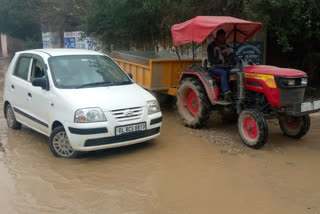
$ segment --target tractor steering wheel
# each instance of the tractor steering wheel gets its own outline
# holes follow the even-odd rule
[[[228,57],[228,63],[230,67],[233,67],[237,65],[238,61],[237,57],[235,52],[231,52]]]

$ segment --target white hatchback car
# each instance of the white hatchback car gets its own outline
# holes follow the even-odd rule
[[[66,158],[74,158],[82,151],[90,151],[128,145],[150,140],[160,135],[160,129],[162,121],[162,116],[158,102],[151,94],[133,82],[130,74],[126,74],[110,57],[94,51],[67,49],[40,49],[18,52],[16,53],[8,69],[5,80],[4,97],[4,111],[8,126],[14,129],[19,129],[23,124],[49,137],[49,147],[56,156]]]

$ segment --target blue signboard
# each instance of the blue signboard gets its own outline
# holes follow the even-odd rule
[[[236,55],[239,56],[243,56],[246,60],[250,60],[254,62],[255,63],[262,64],[263,57],[262,59],[263,53],[263,43],[259,42],[247,42],[249,43],[244,43],[238,47],[235,51]]]
[[[76,48],[76,38],[74,37],[66,37],[68,38],[64,38],[65,44],[65,48]]]

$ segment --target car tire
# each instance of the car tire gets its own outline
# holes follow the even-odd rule
[[[186,126],[193,128],[199,128],[205,126],[209,118],[211,109],[211,105],[208,98],[205,90],[201,83],[198,79],[190,78],[185,78],[181,83],[178,91],[177,98],[177,105],[179,114]]]
[[[258,149],[262,147],[267,142],[268,136],[268,127],[266,122],[262,114],[258,110],[254,109],[246,109],[240,113],[238,120],[238,128],[240,136],[245,144],[247,146],[251,148]]]
[[[53,154],[57,157],[70,159],[72,158],[76,158],[79,156],[80,152],[76,151],[74,151],[70,144],[67,134],[63,126],[58,126],[60,127],[56,127],[52,132],[49,139],[49,146]]]
[[[306,134],[309,130],[310,126],[310,117],[308,114],[306,115],[301,116],[297,117],[291,116],[285,115],[287,116],[282,116],[278,118],[280,127],[282,131],[286,136],[294,138],[300,138]]]
[[[16,130],[21,129],[22,125],[22,124],[17,121],[13,110],[10,104],[9,103],[6,107],[6,118],[7,124],[9,128],[14,129]]]

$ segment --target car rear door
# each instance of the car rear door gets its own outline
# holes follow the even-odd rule
[[[28,80],[31,67],[31,63],[32,59],[30,55],[26,54],[21,54],[18,58],[13,71],[9,78],[8,87],[9,87],[8,94],[9,101],[12,107],[15,112],[16,119],[20,122],[24,124],[26,123],[26,116],[25,118],[27,96],[26,87],[27,89],[29,83]]]

